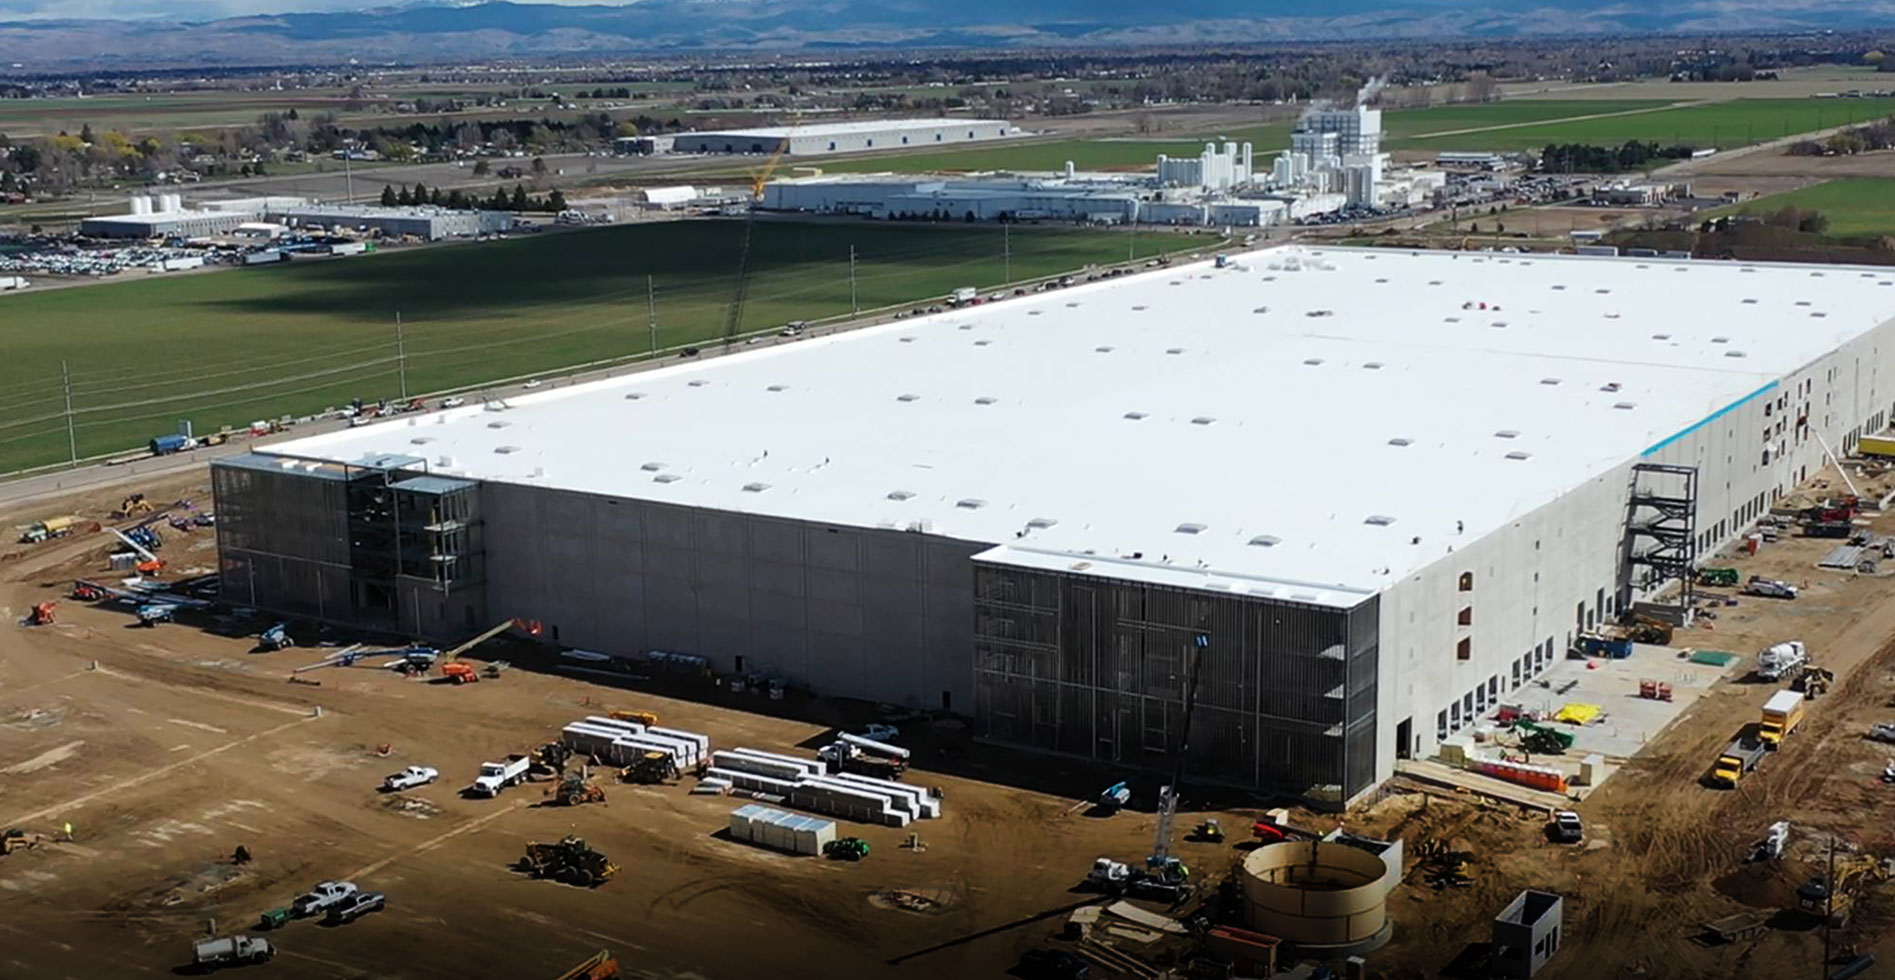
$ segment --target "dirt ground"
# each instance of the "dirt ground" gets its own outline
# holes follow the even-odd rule
[[[1489,214],[1471,209],[1460,220],[1453,222],[1444,221],[1428,226],[1431,231],[1453,229],[1459,232],[1477,231],[1489,235],[1496,233],[1498,223],[1508,235],[1525,235],[1532,238],[1561,238],[1576,230],[1594,230],[1607,231],[1621,227],[1636,226],[1649,220],[1662,221],[1672,213],[1662,209],[1613,208],[1582,206],[1536,206],[1532,207],[1511,207],[1505,212]]]
[[[658,711],[666,725],[710,734],[714,745],[806,754],[832,726],[874,718],[872,705],[782,701],[702,690],[685,701],[534,668],[535,651],[524,643],[480,651],[516,664],[500,680],[452,688],[361,666],[312,672],[320,686],[286,682],[291,668],[321,659],[317,649],[251,653],[256,622],[233,638],[185,622],[142,630],[120,609],[61,600],[53,627],[17,626],[31,603],[62,595],[76,576],[101,575],[106,542],[96,534],[12,549],[0,562],[0,825],[46,835],[44,845],[0,858],[0,977],[166,976],[188,960],[191,939],[250,929],[259,913],[328,878],[387,893],[388,909],[341,928],[305,921],[270,935],[283,951],[261,974],[286,977],[552,977],[601,948],[611,949],[634,977],[997,977],[1095,895],[1074,890],[1096,856],[1135,860],[1148,851],[1155,819],[1149,812],[1094,818],[1073,804],[1114,779],[1101,770],[974,747],[954,729],[905,732],[919,759],[908,780],[945,789],[944,819],[915,823],[926,851],[901,848],[907,830],[842,823],[838,831],[870,840],[873,854],[860,864],[784,856],[723,839],[728,812],[745,801],[687,794],[688,783],[645,788],[609,783],[607,803],[570,809],[541,806],[543,784],[514,788],[493,801],[458,797],[480,762],[542,745],[573,719],[619,707]],[[527,879],[509,869],[525,842],[578,833],[624,868],[616,879],[592,891]],[[212,567],[212,535],[167,530],[164,554],[179,574]],[[64,512],[100,519],[123,492],[95,492],[79,500],[0,516],[8,527]],[[441,782],[396,796],[376,793],[381,777],[413,763],[439,767]],[[155,500],[207,498],[202,469],[188,478],[141,487]],[[1186,860],[1215,867],[1228,849],[1179,843]],[[886,899],[895,890],[926,896],[927,911],[909,911]],[[241,868],[228,860],[239,843],[256,857]],[[1226,827],[1249,826],[1250,814],[1226,814]],[[70,821],[73,842],[54,840]]]
[[[553,670],[524,642],[479,651],[517,664],[500,679],[457,689],[362,666],[313,672],[320,685],[287,683],[289,669],[321,658],[317,649],[251,653],[255,622],[233,637],[191,622],[140,630],[122,610],[62,600],[54,627],[14,626],[31,603],[61,595],[74,577],[100,574],[106,543],[95,535],[8,549],[0,566],[0,825],[46,835],[43,845],[0,858],[0,976],[164,976],[181,970],[193,938],[250,929],[257,915],[322,879],[346,879],[389,895],[387,910],[334,929],[306,920],[271,935],[283,953],[259,975],[318,978],[551,977],[604,947],[639,977],[1000,977],[1026,948],[1049,945],[1069,910],[1096,899],[1074,886],[1097,855],[1133,860],[1148,848],[1155,818],[1147,811],[1094,818],[1078,802],[1111,778],[1100,768],[973,745],[955,725],[913,726],[903,734],[918,756],[910,781],[945,789],[944,819],[916,823],[925,851],[901,848],[906,830],[840,824],[874,846],[859,865],[783,856],[724,839],[731,798],[688,795],[686,786],[607,786],[608,803],[571,809],[544,806],[541,783],[516,788],[492,801],[457,796],[480,761],[541,745],[573,718],[620,707],[658,711],[667,725],[709,733],[715,745],[804,753],[832,726],[871,719],[873,706],[689,690],[665,696]],[[1822,933],[1794,912],[1775,914],[1771,931],[1741,947],[1703,945],[1697,924],[1732,912],[1790,906],[1827,832],[1879,854],[1895,853],[1879,766],[1891,752],[1860,737],[1872,721],[1895,719],[1895,572],[1868,576],[1813,568],[1834,541],[1789,538],[1730,565],[1808,585],[1795,602],[1741,598],[1676,643],[1749,655],[1768,643],[1799,637],[1841,680],[1784,748],[1733,792],[1700,786],[1704,768],[1774,688],[1722,682],[1580,806],[1590,840],[1576,849],[1545,843],[1541,818],[1504,805],[1401,783],[1346,818],[1349,830],[1418,842],[1433,837],[1475,852],[1472,887],[1434,891],[1414,872],[1389,902],[1396,938],[1369,959],[1372,977],[1449,976],[1520,887],[1550,888],[1567,896],[1564,949],[1542,977],[1724,977],[1813,967]],[[508,869],[526,842],[578,833],[624,868],[595,891],[528,880]],[[1875,889],[1836,942],[1888,955],[1895,900]],[[101,519],[123,491],[98,491],[0,517],[7,526],[65,512]],[[178,574],[213,566],[210,533],[169,531],[165,554]],[[1793,820],[1791,855],[1776,864],[1743,865],[1745,849],[1777,819]],[[441,768],[441,783],[398,795],[377,794],[380,777],[412,763]],[[1241,856],[1233,847],[1180,842],[1177,849],[1208,880]],[[155,500],[206,497],[202,470],[142,488]],[[1259,811],[1218,805],[1225,827],[1241,831]],[[925,897],[925,912],[889,900],[894,891]],[[228,860],[239,843],[256,856],[242,868]],[[1335,820],[1298,813],[1297,822],[1324,830]],[[1201,812],[1178,818],[1181,840]],[[1895,533],[1895,514],[1874,528]]]
[[[1795,156],[1780,152],[1756,152],[1714,156],[1694,162],[1690,174],[1700,193],[1716,177],[1777,177],[1800,178],[1806,183],[1838,177],[1895,177],[1895,150],[1882,150],[1843,156]]]

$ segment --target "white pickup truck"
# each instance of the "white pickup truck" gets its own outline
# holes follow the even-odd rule
[[[263,939],[240,935],[230,937],[201,941],[194,944],[193,963],[201,967],[263,962],[272,958],[275,951],[269,942]]]
[[[355,884],[348,882],[323,882],[318,884],[309,892],[295,899],[291,906],[298,916],[311,916],[329,909],[355,894],[358,890]]]
[[[384,789],[391,792],[404,790],[434,782],[439,776],[438,770],[432,767],[422,766],[410,766],[401,771],[385,778],[383,785]]]
[[[530,757],[520,754],[513,754],[504,762],[487,762],[482,764],[478,775],[466,791],[469,796],[494,797],[507,787],[523,781],[531,764]]]

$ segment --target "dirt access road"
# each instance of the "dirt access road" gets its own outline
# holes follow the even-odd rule
[[[1150,845],[1153,816],[1128,812],[1106,820],[1072,812],[1073,799],[1006,786],[1007,782],[1096,788],[1098,773],[1039,758],[1024,766],[947,730],[909,732],[921,762],[909,780],[946,789],[945,819],[916,824],[927,850],[902,849],[905,830],[841,824],[872,843],[873,855],[859,864],[786,857],[722,839],[732,798],[688,795],[686,784],[641,788],[609,782],[607,803],[571,809],[544,806],[540,783],[516,788],[491,801],[458,797],[480,762],[539,746],[572,719],[618,707],[657,710],[667,725],[709,733],[716,747],[749,746],[804,755],[830,725],[865,720],[869,707],[700,692],[706,703],[657,697],[534,669],[527,644],[487,652],[519,664],[499,680],[453,688],[363,666],[314,672],[321,686],[287,683],[289,668],[320,659],[315,649],[252,654],[250,634],[228,637],[183,623],[141,630],[121,610],[62,600],[53,627],[16,626],[29,604],[61,594],[75,576],[98,573],[106,545],[97,534],[35,546],[7,546],[0,575],[0,824],[48,835],[44,846],[0,858],[0,976],[71,978],[170,976],[214,919],[220,933],[250,929],[257,915],[323,879],[346,879],[388,895],[388,909],[336,929],[304,920],[270,936],[283,951],[266,973],[283,978],[553,977],[602,947],[612,949],[635,977],[999,977],[1025,948],[1044,943],[1068,909],[1095,897],[1071,890],[1100,853],[1133,860]],[[624,868],[616,879],[592,891],[528,880],[508,869],[528,840],[551,840],[578,833]],[[178,574],[212,566],[211,535],[167,530],[165,554]],[[381,777],[412,763],[439,767],[441,783],[393,796],[375,792]],[[205,496],[203,470],[142,488],[155,500]],[[102,517],[119,491],[62,502],[83,516]],[[46,517],[44,504],[0,515],[0,526]],[[925,912],[889,907],[892,890],[920,896]],[[239,843],[256,856],[243,868],[228,861]],[[73,843],[50,840],[70,821]]]

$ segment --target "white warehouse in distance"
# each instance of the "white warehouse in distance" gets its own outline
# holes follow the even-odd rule
[[[1203,671],[1189,765],[1196,776],[1338,806],[1357,799],[1543,672],[1586,627],[1617,614],[1751,525],[1779,495],[1890,416],[1895,394],[1895,275],[1886,269],[1291,247],[1183,266],[275,445],[213,464],[224,596],[238,605],[446,640],[511,615],[542,621],[549,642],[635,657],[653,649],[703,656],[721,672],[770,671],[823,693],[961,712],[988,740],[1123,765],[1168,767],[1192,657]],[[1659,497],[1688,501],[1671,522],[1640,502]]]
[[[932,118],[872,120],[716,131],[680,133],[673,138],[672,151],[679,153],[734,154],[772,154],[780,152],[793,156],[926,146],[941,146],[1002,139],[1018,132],[1006,120]]]

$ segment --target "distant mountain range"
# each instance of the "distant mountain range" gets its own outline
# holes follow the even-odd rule
[[[166,0],[143,0],[136,9],[160,14],[148,19],[33,19],[58,7],[35,8],[35,0],[0,0],[0,11],[25,11],[26,19],[0,22],[0,72],[13,62],[27,70],[77,63],[96,65],[321,63],[347,60],[421,62],[471,58],[667,53],[698,50],[782,50],[815,53],[896,47],[1004,48],[1463,37],[1850,30],[1895,25],[1895,0],[1353,0],[1171,0],[1165,3],[1086,0],[639,0],[619,6],[532,3],[420,4],[358,11],[267,14],[195,22],[166,16]]]

